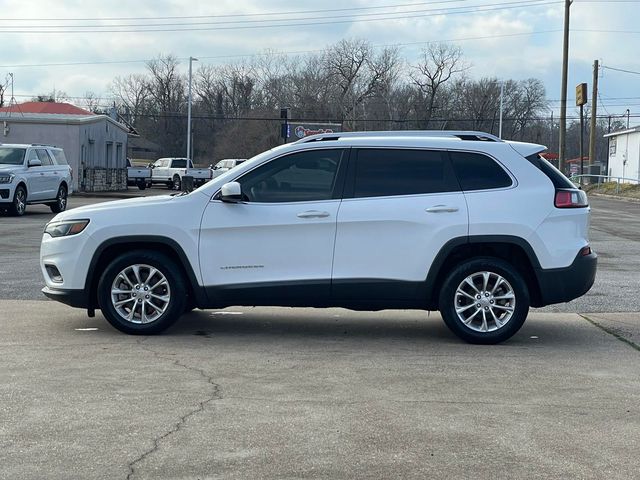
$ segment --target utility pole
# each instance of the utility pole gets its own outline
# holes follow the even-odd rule
[[[192,65],[193,61],[197,61],[199,59],[189,56],[189,67],[188,90],[188,109],[187,142],[186,156],[187,160],[187,168],[189,167],[188,160],[191,159],[191,117],[192,95]]]
[[[501,81],[500,86],[500,103],[499,124],[499,133],[498,137],[502,140],[503,122],[503,103],[504,85],[504,81]]]
[[[597,107],[598,85],[599,62],[596,58],[594,62],[592,98],[591,110],[590,129],[589,152],[589,173],[591,173],[591,166],[595,164],[596,148],[596,127]]]
[[[565,174],[565,157],[566,115],[567,93],[568,60],[569,42],[570,8],[573,0],[565,0],[564,19],[563,61],[562,68],[561,102],[559,133],[559,169]]]
[[[584,143],[583,139],[584,135],[584,121],[583,108],[587,101],[587,92],[588,88],[586,83],[582,83],[576,86],[576,106],[579,106],[580,110],[580,146],[579,150],[580,160],[580,184],[583,185],[584,165]]]

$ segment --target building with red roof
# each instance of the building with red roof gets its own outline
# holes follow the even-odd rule
[[[74,172],[74,190],[89,191],[122,190],[126,189],[127,181],[126,158],[129,128],[112,117],[93,113],[68,103],[48,102],[27,102],[0,108],[0,143],[29,144],[48,144],[63,148],[68,161]]]
[[[69,103],[45,102],[32,101],[19,104],[14,104],[7,107],[0,108],[0,112],[23,114],[46,114],[69,115],[94,115],[94,113],[83,109]]]

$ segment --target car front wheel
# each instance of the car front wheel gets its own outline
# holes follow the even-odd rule
[[[125,333],[143,335],[160,333],[173,324],[184,313],[187,288],[183,275],[179,267],[167,256],[157,252],[135,251],[119,256],[107,266],[98,283],[98,302],[103,314],[112,326]]]
[[[67,190],[64,185],[60,185],[56,198],[55,202],[49,205],[52,212],[55,213],[59,213],[65,211],[67,204]]]
[[[439,308],[445,324],[460,338],[470,343],[481,344],[494,344],[502,342],[513,336],[522,326],[528,314],[530,299],[527,285],[518,270],[508,263],[500,259],[487,257],[469,260],[459,265],[451,271],[445,280],[439,296]]]
[[[8,209],[10,214],[16,216],[23,216],[26,210],[27,194],[26,189],[20,184],[16,189],[14,193],[14,197],[12,202]]]

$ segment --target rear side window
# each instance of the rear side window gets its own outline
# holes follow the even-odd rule
[[[446,152],[423,150],[397,149],[362,149],[357,151],[355,165],[354,197],[367,197],[390,196],[421,194],[455,191],[460,189],[455,179],[448,160]]]
[[[549,162],[536,153],[537,154],[530,155],[525,158],[544,173],[552,182],[555,188],[576,188],[574,184],[564,175]]]
[[[176,159],[178,160],[173,160],[172,167],[173,168],[186,168],[186,166],[187,164],[185,159]]]
[[[65,155],[63,151],[64,150],[54,150],[52,149],[51,151],[57,164],[60,165],[68,165]]]
[[[508,187],[512,185],[512,179],[498,163],[490,157],[482,154],[469,152],[450,152],[451,161],[456,175],[462,190],[467,191],[503,188]]]

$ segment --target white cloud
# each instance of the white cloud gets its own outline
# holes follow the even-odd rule
[[[1,32],[10,26],[47,25],[67,25],[73,23],[59,19],[82,18],[223,15],[258,13],[277,13],[280,19],[283,12],[383,6],[394,3],[387,0],[370,1],[360,0],[293,3],[289,1],[221,0],[214,3],[179,0],[112,0],[108,2],[93,0],[63,0],[55,3],[43,0],[0,0],[0,9],[4,16],[0,31],[3,53],[1,63],[5,65],[142,60],[170,53],[184,59],[191,55],[201,58],[200,64],[225,62],[232,60],[209,58],[257,53],[270,49],[278,51],[318,50],[345,37],[365,38],[375,44],[409,44],[401,50],[409,61],[415,60],[421,43],[458,39],[466,60],[473,65],[469,75],[520,79],[534,76],[544,80],[550,98],[558,98],[562,39],[562,33],[535,33],[562,29],[563,6],[556,4],[528,8],[508,9],[484,13],[424,16],[429,12],[416,12],[403,19],[258,29],[254,23],[248,29],[201,30],[212,26],[194,25],[189,31],[146,33],[22,34]],[[571,63],[570,82],[590,81],[589,69],[593,59],[600,58],[606,65],[640,71],[640,59],[635,53],[640,34],[581,32],[576,30],[639,30],[635,20],[640,17],[640,3],[585,3],[575,0],[572,7]],[[10,72],[15,74],[16,92],[33,95],[51,91],[54,86],[73,96],[80,96],[90,89],[103,97],[113,77],[144,71],[144,63],[117,63],[119,64],[28,68],[0,67],[0,79]],[[636,96],[638,76],[608,73],[603,86],[610,97]],[[351,17],[355,12],[368,13],[390,11],[389,7],[372,10],[295,14],[289,18],[318,17],[314,22],[332,22],[331,16]],[[467,0],[438,7],[478,5],[497,2],[485,0]],[[192,19],[203,23],[238,20],[232,17]],[[394,10],[431,10],[435,5],[423,4]],[[136,25],[144,22],[133,19],[119,22]],[[186,20],[174,19],[165,23],[180,23]],[[493,38],[479,38],[493,35],[512,35]],[[244,17],[254,20],[274,17]],[[60,20],[36,21],[44,18],[56,18]],[[77,23],[86,25],[94,22],[84,20]],[[19,22],[10,18],[28,19]],[[291,20],[287,23],[305,23]]]

